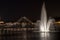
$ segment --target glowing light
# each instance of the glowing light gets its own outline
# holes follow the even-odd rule
[[[0,24],[3,24],[5,22],[1,21],[0,20]]]
[[[46,29],[43,27],[41,27],[40,30],[42,32],[49,32],[49,29],[46,28]]]
[[[48,32],[50,30],[48,29],[47,28],[47,16],[45,7],[45,3],[43,3],[41,14],[41,18],[40,27],[40,31],[43,32]]]
[[[60,21],[56,22],[54,23],[59,23],[60,25]]]
[[[45,3],[43,3],[41,14],[41,19],[39,27],[40,25],[40,32],[50,32],[49,27],[50,29],[50,26],[54,24],[55,20],[56,19],[49,18],[49,20],[47,20],[47,15],[45,7]],[[59,23],[60,23],[60,22],[56,22]]]
[[[47,20],[47,16],[45,7],[45,3],[43,3],[41,14],[41,19],[39,27],[40,25],[40,31],[43,32],[49,32],[50,30],[49,31],[50,25],[51,25],[53,20],[51,19]]]

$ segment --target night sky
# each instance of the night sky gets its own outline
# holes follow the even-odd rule
[[[12,21],[17,20],[21,17],[25,16],[30,19],[34,21],[39,19],[40,17],[41,9],[43,2],[43,0],[0,0],[0,17],[1,17],[5,20],[11,20],[9,21],[14,20]],[[47,13],[49,18],[49,16],[54,17],[60,17],[60,1],[56,0],[57,1],[53,0],[45,0]]]

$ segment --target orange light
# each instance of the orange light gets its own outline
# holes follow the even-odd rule
[[[0,20],[0,24],[5,22],[1,21]]]
[[[54,22],[60,24],[60,21],[56,22]]]

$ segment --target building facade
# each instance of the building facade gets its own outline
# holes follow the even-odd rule
[[[35,31],[37,31],[37,27],[35,27],[34,23],[29,20],[25,17],[20,18],[17,22],[11,23],[6,23],[1,25],[0,28],[0,40],[39,40],[39,33]]]

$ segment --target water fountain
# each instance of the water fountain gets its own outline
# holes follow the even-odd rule
[[[41,14],[41,18],[40,25],[40,32],[49,32],[50,30],[49,29],[51,24],[53,20],[51,19],[47,20],[47,16],[45,7],[45,3],[43,3]]]
[[[49,20],[47,20],[47,16],[45,7],[45,3],[43,3],[41,14],[41,18],[40,25],[40,32],[39,30],[40,34],[41,40],[49,40],[50,36],[50,32],[49,34],[50,30],[49,29],[52,24],[54,20],[53,20],[49,18]]]

